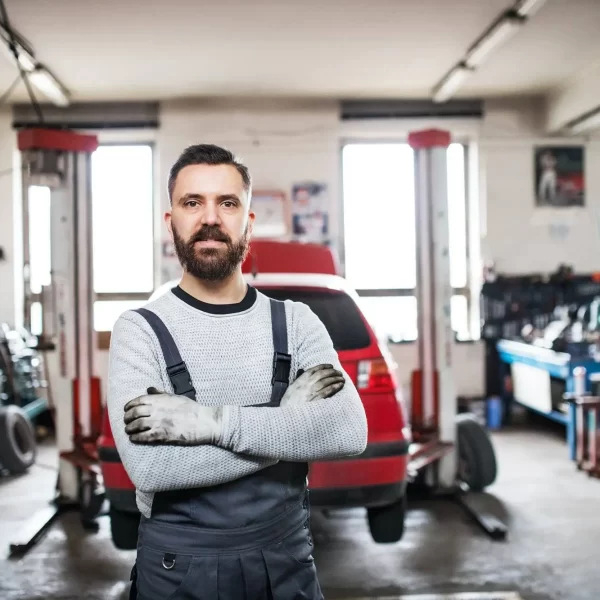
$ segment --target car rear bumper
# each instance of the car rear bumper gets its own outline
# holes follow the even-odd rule
[[[310,503],[313,508],[343,508],[372,507],[389,505],[397,501],[405,495],[406,491],[406,481],[396,483],[352,488],[316,489],[310,488]]]
[[[392,504],[406,493],[407,468],[409,445],[405,439],[396,441],[370,442],[364,452],[359,456],[338,460],[316,462],[310,465],[309,482],[311,504],[316,507],[330,508],[341,507],[366,507]]]

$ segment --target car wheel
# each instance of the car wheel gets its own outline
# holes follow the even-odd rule
[[[491,439],[485,428],[479,423],[474,415],[470,413],[458,414],[456,421],[457,425],[458,459],[458,479],[466,483],[472,491],[481,491],[493,483],[497,476],[497,465],[495,453]]]
[[[111,534],[114,545],[121,550],[133,550],[137,548],[138,535],[138,531],[140,520],[140,514],[122,511],[116,509],[111,505],[109,510],[109,514],[111,529]]]
[[[37,447],[34,429],[30,420],[23,410],[15,405],[9,405],[0,409],[0,464],[12,474],[21,474],[34,464],[37,454]]]
[[[392,504],[380,507],[372,507],[367,509],[369,530],[373,539],[376,543],[394,543],[399,541],[403,535],[405,526],[406,506],[406,495],[401,498]]]

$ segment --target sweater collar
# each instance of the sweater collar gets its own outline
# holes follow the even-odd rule
[[[197,299],[186,292],[179,286],[172,288],[172,293],[181,300],[190,306],[209,314],[232,314],[245,311],[252,307],[257,297],[256,289],[248,284],[246,294],[240,303],[228,304],[212,304]]]

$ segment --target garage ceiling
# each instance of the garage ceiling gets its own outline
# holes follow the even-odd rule
[[[222,95],[319,96],[342,98],[428,98],[433,87],[502,11],[510,7],[512,0],[102,0],[91,1],[73,0],[5,0],[11,24],[31,43],[39,60],[47,65],[72,92],[74,101],[101,100],[151,100]],[[600,58],[600,0],[549,0],[521,31],[497,51],[464,86],[456,97],[485,97],[544,93],[558,87]],[[7,88],[18,74],[8,61],[0,60],[0,86]],[[22,84],[12,96],[13,101],[26,99]]]

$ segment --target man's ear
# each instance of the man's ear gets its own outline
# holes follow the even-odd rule
[[[248,237],[251,238],[253,233],[254,227],[255,218],[256,216],[254,212],[250,211],[248,214],[248,226],[247,224],[248,230]]]
[[[167,226],[168,231],[172,239],[173,235],[172,228],[172,223],[171,212],[167,210],[164,214],[164,220]]]

